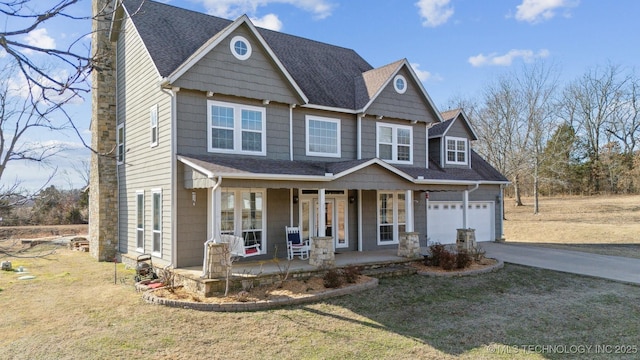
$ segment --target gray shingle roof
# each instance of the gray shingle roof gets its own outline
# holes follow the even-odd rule
[[[308,98],[310,103],[326,106],[350,109],[355,109],[357,103],[355,86],[357,82],[362,82],[362,73],[374,68],[353,50],[265,29],[257,28],[261,35]],[[132,15],[131,18],[161,76],[168,76],[182,63],[208,40],[233,22],[228,20],[148,0],[140,6],[141,0],[125,0],[124,5]]]
[[[238,156],[224,156],[218,155],[206,156],[182,154],[181,157],[215,174],[229,175],[233,174],[251,176],[264,174],[275,175],[318,176],[325,176],[328,172],[335,175],[354,168],[371,160],[365,159],[332,162],[314,161],[298,161],[280,160]],[[421,176],[426,180],[437,180],[486,181],[507,182],[508,180],[472,150],[472,159],[473,169],[450,168],[444,169],[438,166],[434,161],[430,160],[429,169],[418,167],[394,165],[389,166],[409,175],[415,179]]]

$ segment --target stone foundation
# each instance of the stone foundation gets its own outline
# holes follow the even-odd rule
[[[399,234],[398,257],[415,258],[419,258],[420,254],[419,233],[415,232],[404,232]]]
[[[335,267],[335,255],[333,245],[333,237],[314,237],[311,241],[309,264],[321,268],[331,268]]]

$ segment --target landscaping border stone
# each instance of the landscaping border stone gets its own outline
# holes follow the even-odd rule
[[[455,270],[457,271],[443,272],[419,271],[416,273],[419,275],[437,277],[450,277],[469,276],[487,273],[490,272],[495,271],[504,267],[503,261],[499,259],[493,259],[496,260],[496,264],[479,269]]]
[[[252,302],[205,303],[171,299],[159,297],[154,294],[157,289],[153,289],[145,291],[142,296],[144,301],[148,303],[165,306],[203,311],[232,312],[254,311],[270,309],[284,306],[310,303],[326,299],[354,293],[374,288],[378,286],[378,278],[371,278],[370,280],[362,283],[347,286],[335,289],[330,289],[308,296],[297,298],[281,298],[277,299]]]

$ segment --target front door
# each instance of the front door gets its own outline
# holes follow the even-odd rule
[[[335,248],[348,248],[348,238],[347,223],[348,209],[346,197],[325,197],[325,236],[333,238]],[[301,216],[303,237],[307,238],[317,236],[319,232],[318,223],[319,210],[317,197],[310,197],[312,198],[302,200],[302,212]]]

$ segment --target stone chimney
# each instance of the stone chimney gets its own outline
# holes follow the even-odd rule
[[[91,255],[100,261],[112,261],[117,254],[118,234],[118,187],[116,161],[116,98],[115,45],[109,41],[109,33],[111,17],[113,13],[113,0],[92,0],[92,12],[94,17],[92,25],[92,54],[96,62],[92,75],[92,91],[91,146],[94,151],[91,156],[89,206],[89,238]]]

